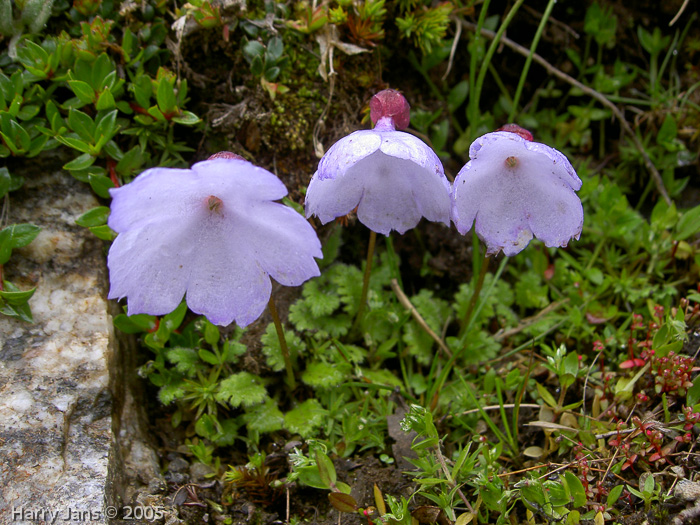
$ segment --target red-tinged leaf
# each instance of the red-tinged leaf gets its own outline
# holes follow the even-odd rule
[[[602,324],[606,322],[607,322],[608,318],[606,318],[596,313],[586,312],[586,318],[590,324]]]
[[[359,507],[355,499],[350,495],[339,492],[331,492],[328,496],[331,503],[335,509],[341,512],[350,513],[356,512]]]
[[[620,364],[620,368],[627,369],[637,367],[641,367],[645,365],[646,363],[644,359],[638,358],[634,358],[625,361]]]
[[[547,281],[551,280],[554,276],[555,270],[554,264],[550,264],[546,269],[544,272],[544,279]]]

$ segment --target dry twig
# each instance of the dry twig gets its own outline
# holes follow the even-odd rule
[[[450,358],[452,357],[452,353],[444,342],[427,324],[420,314],[412,304],[408,298],[401,289],[396,279],[392,279],[391,284],[392,289],[396,295],[400,303],[409,311],[416,321],[437,344],[446,355]]]

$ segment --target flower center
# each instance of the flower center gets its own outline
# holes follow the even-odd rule
[[[514,168],[518,166],[519,162],[518,158],[514,156],[510,156],[505,159],[505,166],[508,168]]]
[[[210,212],[222,215],[223,211],[223,201],[219,198],[213,195],[209,195],[211,196],[207,197],[206,204]]]

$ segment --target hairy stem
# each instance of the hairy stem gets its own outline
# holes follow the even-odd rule
[[[285,365],[287,376],[287,381],[290,389],[295,390],[296,384],[293,368],[282,324],[280,319],[272,296],[271,295],[268,304],[269,310],[273,320],[279,341]]]

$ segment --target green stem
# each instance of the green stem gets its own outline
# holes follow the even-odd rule
[[[435,387],[432,389],[428,398],[433,398],[442,388],[455,362],[463,353],[467,349],[468,345],[466,341],[466,337],[463,335],[460,338],[457,348],[453,353],[445,366],[441,371],[437,379]],[[466,335],[473,324],[473,319],[477,317],[499,279],[509,259],[508,257],[504,257],[499,266],[493,279],[485,291],[483,300],[480,302],[468,324],[461,330]],[[433,368],[428,376],[433,377],[436,372]]]
[[[533,40],[530,47],[530,52],[527,57],[518,83],[509,115],[508,122],[513,122],[515,117],[515,113],[517,110],[519,99],[521,95],[524,84],[526,78],[532,61],[532,57],[534,54],[548,19],[557,0],[549,0],[544,14],[540,22]],[[514,7],[511,11],[515,10],[515,5]]]
[[[479,297],[488,267],[489,259],[484,249],[481,261],[478,277],[468,305],[462,325],[462,329],[459,335],[463,336],[467,328],[470,324],[471,317]]]
[[[287,376],[287,381],[291,390],[295,390],[296,384],[293,368],[288,347],[286,341],[282,324],[276,309],[274,301],[271,294],[268,304],[269,310],[273,320],[279,341],[285,365]]]
[[[369,286],[370,276],[376,241],[377,234],[373,231],[370,231],[369,243],[365,270],[363,280],[363,286],[357,313],[351,332],[354,332],[359,328],[366,304]]]
[[[475,118],[478,113],[480,95],[485,77],[492,57],[499,45],[502,36],[513,18],[525,0],[517,0],[500,26],[485,55],[474,87],[474,92],[470,96],[470,125],[474,126],[477,122],[471,120],[472,116]],[[480,33],[481,27],[477,27],[477,33]],[[487,7],[487,2],[484,2],[484,6],[482,10]]]
[[[470,126],[476,126],[478,115],[478,108],[479,102],[476,96],[476,74],[478,54],[478,49],[479,41],[482,37],[481,31],[486,18],[487,13],[490,0],[484,0],[480,13],[473,39],[472,47],[470,55],[469,86],[469,98],[468,111],[467,115]]]
[[[595,261],[599,255],[601,251],[606,240],[606,236],[604,234],[596,246],[592,255],[585,269],[587,271],[592,268]]]

